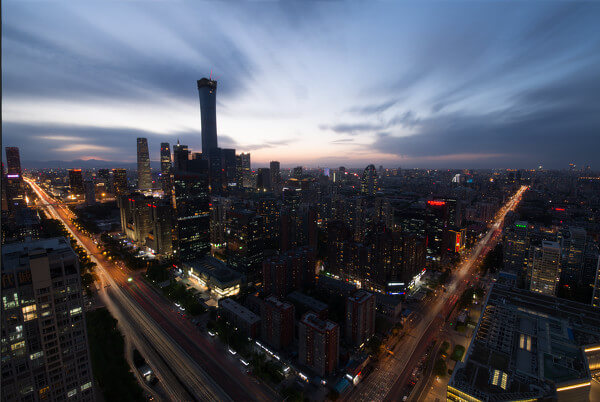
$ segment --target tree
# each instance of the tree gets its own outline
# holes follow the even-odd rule
[[[443,377],[446,375],[447,371],[447,366],[444,359],[443,358],[439,358],[436,362],[434,366],[434,374],[439,377]]]

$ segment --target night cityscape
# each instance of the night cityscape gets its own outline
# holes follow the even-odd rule
[[[600,401],[600,2],[576,1],[284,2],[24,2],[2,1],[1,356],[0,401],[449,401],[472,402],[527,401]]]

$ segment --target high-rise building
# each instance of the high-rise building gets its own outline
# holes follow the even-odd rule
[[[84,180],[85,200],[85,204],[89,206],[89,205],[93,205],[96,204],[95,187],[95,183],[91,180],[86,180],[85,182]]]
[[[294,306],[287,302],[281,301],[275,297],[271,296],[265,299],[261,306],[261,335],[263,340],[269,345],[278,350],[285,349],[292,343],[294,335]]]
[[[293,178],[299,179],[298,180],[302,178],[303,174],[303,170],[302,166],[298,166],[293,168]]]
[[[189,157],[190,153],[187,145],[180,144],[178,139],[177,144],[173,148],[173,153],[174,171],[188,171],[188,165]]]
[[[161,163],[161,183],[164,194],[168,197],[172,192],[173,182],[170,143],[161,143],[160,157]]]
[[[137,161],[138,189],[142,191],[152,190],[152,185],[151,170],[148,143],[146,138],[137,138]]]
[[[595,279],[591,305],[595,307],[600,308],[600,256],[598,256],[597,261]]]
[[[226,254],[228,263],[236,270],[245,274],[250,282],[256,280],[260,275],[260,269],[264,254],[263,220],[261,216],[251,211],[244,209],[232,209],[228,214],[227,232],[226,236],[227,246]]]
[[[363,290],[359,290],[351,296],[347,297],[346,302],[346,313],[345,336],[348,343],[355,346],[360,346],[370,339],[375,334],[375,297],[373,294]]]
[[[171,203],[169,199],[160,199],[154,198],[148,203],[149,215],[149,229],[145,241],[145,246],[149,248],[151,252],[162,257],[166,257],[171,256],[173,252],[172,237],[172,227],[173,211]]]
[[[211,79],[203,78],[197,81],[197,85],[199,93],[201,117],[202,152],[207,155],[211,154],[218,147],[217,136],[216,113],[216,103],[217,81]]]
[[[236,162],[237,175],[238,185],[242,187],[247,188],[251,187],[251,166],[250,153],[242,153],[237,155]]]
[[[307,366],[320,376],[324,377],[332,373],[337,367],[339,359],[339,325],[329,320],[322,320],[314,312],[307,312],[299,323],[299,352],[298,357],[300,364]]]
[[[280,192],[282,184],[281,179],[280,166],[280,162],[276,161],[271,161],[270,164],[270,168],[271,184],[272,190],[276,192]]]
[[[12,175],[17,175],[21,176],[22,172],[21,167],[19,147],[6,147],[5,149],[7,164],[7,174]]]
[[[83,182],[82,169],[69,169],[68,174],[69,172],[69,184],[71,193],[75,195],[81,195],[85,194],[85,191]]]
[[[113,183],[114,191],[115,195],[120,195],[128,193],[127,174],[126,169],[113,169]]]
[[[1,369],[2,401],[44,400],[59,401],[71,400],[94,401],[93,379],[84,313],[84,306],[78,258],[66,239],[61,237],[2,245],[2,356]]]
[[[278,297],[283,298],[291,292],[314,284],[316,263],[315,256],[315,252],[310,247],[304,247],[288,251],[276,256],[271,257],[263,261],[263,288],[266,294],[272,294]]]
[[[270,168],[259,168],[257,174],[257,190],[260,191],[271,191],[272,188]]]
[[[559,243],[548,241],[542,241],[541,247],[535,247],[534,251],[531,278],[530,290],[547,295],[555,296],[557,290],[560,277],[561,269],[560,265],[561,259],[561,251]]]
[[[176,254],[182,262],[201,258],[210,252],[210,198],[208,184],[208,167],[206,161],[202,159],[187,162],[189,171],[176,171],[174,175],[175,208],[177,248]]]
[[[378,175],[375,166],[371,164],[366,167],[363,173],[361,181],[361,193],[369,195],[374,195],[378,190]]]

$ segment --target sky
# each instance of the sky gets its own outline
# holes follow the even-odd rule
[[[136,137],[148,137],[151,159],[158,161],[160,142],[181,143],[201,151],[200,115],[196,80],[210,75],[218,81],[217,118],[219,145],[251,153],[253,166],[267,165],[270,160],[280,160],[283,166],[365,166],[370,163],[390,167],[469,168],[565,168],[570,162],[599,168],[600,155],[600,2],[554,1],[421,1],[399,2],[375,1],[314,1],[202,2],[196,1],[68,2],[3,0],[2,7],[2,144],[20,147],[23,161],[98,159],[120,162],[135,162]]]

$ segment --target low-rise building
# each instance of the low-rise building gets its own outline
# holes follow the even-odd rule
[[[185,262],[183,265],[190,279],[202,287],[206,288],[214,299],[218,300],[222,298],[237,295],[245,282],[244,275],[230,268],[223,262],[211,256],[205,256],[204,258],[197,260]]]
[[[239,329],[246,335],[254,338],[258,336],[260,328],[260,317],[240,304],[229,298],[224,298],[219,301],[219,312],[228,322]]]

